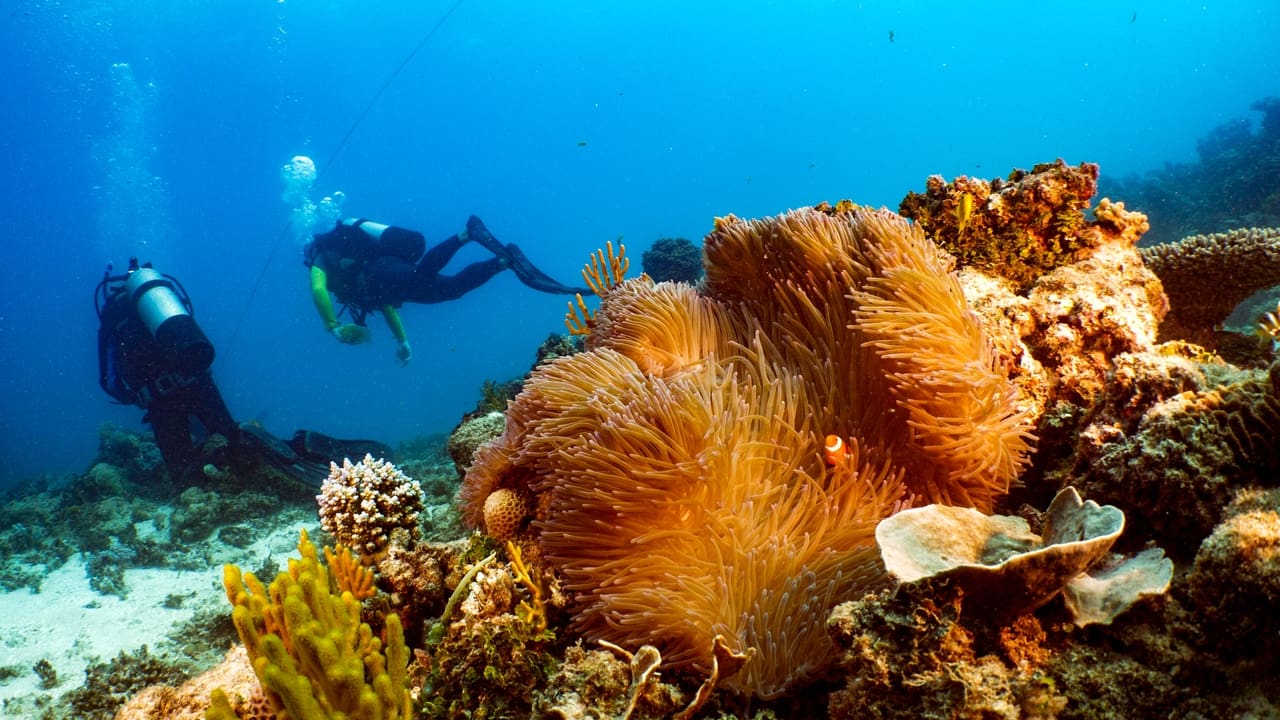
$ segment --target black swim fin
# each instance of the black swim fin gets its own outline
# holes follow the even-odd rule
[[[299,456],[290,445],[271,434],[259,425],[252,423],[241,423],[240,428],[240,440],[242,448],[251,452],[262,464],[272,468],[300,483],[313,489],[318,489],[329,474],[328,465]]]
[[[570,295],[575,294],[592,295],[593,291],[589,288],[572,287],[560,283],[534,266],[520,248],[513,244],[504,245],[493,236],[477,216],[472,215],[467,221],[467,238],[486,248],[496,256],[503,260],[505,265],[511,269],[523,284],[541,292]]]
[[[560,283],[544,273],[531,263],[518,246],[509,243],[506,247],[506,258],[508,265],[523,284],[536,290],[553,294],[577,294],[590,295],[594,292],[590,288],[570,287]]]
[[[390,447],[383,443],[371,440],[341,440],[318,432],[307,430],[298,430],[287,444],[302,458],[311,462],[324,464],[326,468],[329,462],[342,463],[344,459],[349,459],[353,462],[360,462],[367,453],[377,459],[383,459],[394,462],[393,451]]]

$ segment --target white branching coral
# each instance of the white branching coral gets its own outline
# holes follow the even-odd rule
[[[404,528],[412,535],[416,535],[418,517],[422,507],[422,492],[419,483],[405,475],[392,463],[366,455],[361,462],[354,464],[347,457],[341,467],[333,463],[317,497],[321,526],[339,542],[367,557],[379,555],[388,543],[392,532],[398,528]]]

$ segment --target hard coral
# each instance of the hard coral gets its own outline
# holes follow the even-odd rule
[[[1016,170],[1005,180],[988,181],[961,176],[949,184],[940,176],[929,177],[925,194],[909,193],[902,201],[898,212],[922,225],[926,235],[956,257],[959,263],[1008,279],[1020,290],[1046,271],[1080,258],[1082,251],[1094,246],[1096,239],[1083,231],[1087,225],[1084,212],[1096,190],[1099,167],[1089,162],[1072,168],[1061,160],[1034,166],[1030,172]]]
[[[375,557],[381,553],[389,541],[393,531],[401,527],[416,536],[418,516],[422,508],[422,491],[418,482],[407,477],[389,462],[367,455],[361,462],[354,464],[347,458],[341,467],[330,462],[330,474],[323,484],[318,498],[321,526],[342,544],[352,548],[364,557]]]
[[[1246,228],[1209,235],[1193,235],[1178,242],[1141,248],[1142,260],[1161,279],[1170,304],[1170,312],[1160,330],[1162,340],[1174,338],[1212,345],[1214,330],[1223,323],[1237,306],[1255,292],[1280,283],[1280,228]]]
[[[642,253],[641,259],[644,272],[658,282],[666,281],[696,283],[703,273],[700,248],[685,238],[662,238],[655,241],[652,247]]]
[[[1204,628],[1214,631],[1205,633],[1207,642],[1228,657],[1274,657],[1280,649],[1280,617],[1273,611],[1280,601],[1280,490],[1273,489],[1265,491],[1252,490],[1242,492],[1227,511],[1228,517],[1199,548],[1189,581],[1199,620]]]
[[[1280,467],[1280,363],[1265,371],[1229,371],[1210,364],[1195,368],[1175,358],[1164,363],[1125,361],[1125,370],[1142,374],[1113,384],[1110,396],[1082,430],[1069,474],[1087,495],[1126,507],[1152,529],[1160,543],[1185,555],[1193,551],[1223,518],[1223,510],[1238,490],[1266,477],[1272,485]]]
[[[846,675],[846,686],[831,694],[828,718],[839,719],[978,718],[1021,720],[1057,718],[1067,701],[1056,692],[1053,682],[1038,671],[1049,653],[1043,646],[1046,634],[1034,616],[998,630],[979,623],[962,611],[963,593],[945,585],[925,592],[904,588],[892,594],[873,595],[839,605],[830,616],[829,631],[842,652],[836,668]]]
[[[1124,527],[1124,514],[1117,508],[1084,501],[1073,487],[1060,491],[1046,512],[1042,535],[1033,534],[1023,517],[988,516],[971,509],[935,505],[903,511],[879,523],[875,534],[887,571],[904,582],[936,584],[947,581],[963,589],[973,611],[1006,618],[1034,610],[1065,591],[1067,607],[1078,625],[1108,623],[1144,595],[1164,593],[1171,579],[1172,565],[1157,548],[1137,558],[1105,558]]]
[[[706,291],[642,278],[608,284],[599,312],[588,320],[587,351],[537,368],[509,410],[503,438],[481,448],[461,490],[464,515],[474,526],[483,526],[486,499],[502,489],[531,493],[543,555],[575,596],[573,630],[633,649],[652,643],[671,669],[709,672],[715,636],[723,635],[736,651],[757,650],[756,658],[723,683],[740,692],[771,698],[820,674],[832,653],[822,625],[837,600],[882,581],[870,539],[875,522],[906,502],[952,502],[989,508],[1017,475],[1029,450],[1027,422],[1016,393],[999,371],[979,320],[968,309],[946,257],[905,220],[887,212],[819,206],[756,222],[723,217],[706,240]],[[824,463],[821,445],[827,433],[849,439],[849,452]]]

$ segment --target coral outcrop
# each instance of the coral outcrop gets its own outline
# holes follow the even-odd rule
[[[1264,479],[1273,486],[1280,470],[1280,364],[1258,371],[1242,371],[1206,356],[1201,363],[1176,355],[1165,357],[1123,357],[1107,393],[1080,434],[1071,466],[1053,472],[1051,477],[1070,477],[1088,496],[1123,505],[1147,525],[1161,544],[1186,558],[1223,518],[1223,512],[1237,491]]]
[[[1104,194],[1125,199],[1130,205],[1150,214],[1153,228],[1143,242],[1150,245],[1169,243],[1191,235],[1227,231],[1240,228],[1280,226],[1280,187],[1274,179],[1280,175],[1280,99],[1273,96],[1259,99],[1249,107],[1262,115],[1260,124],[1241,117],[1232,118],[1206,133],[1196,144],[1197,161],[1167,163],[1143,175],[1118,178],[1105,175],[1099,181]]]
[[[647,250],[642,253],[641,260],[643,272],[658,282],[670,281],[694,284],[703,276],[702,256],[701,249],[686,238],[660,238]]]
[[[485,528],[484,506],[491,495],[505,490],[530,495],[538,544],[574,599],[572,630],[589,639],[605,639],[631,650],[652,643],[672,670],[709,672],[714,638],[723,634],[734,651],[757,653],[738,674],[721,681],[736,691],[771,698],[816,677],[833,651],[823,629],[827,612],[838,600],[881,582],[872,543],[873,525],[905,503],[952,502],[989,509],[1017,475],[1029,451],[1028,419],[950,269],[950,259],[898,215],[844,206],[800,210],[757,222],[722,217],[705,243],[706,287],[609,277],[598,313],[578,318],[587,335],[587,351],[537,368],[508,412],[507,430],[498,442],[481,447],[462,489],[463,514],[472,525]],[[826,435],[846,439],[844,452],[823,458]]]
[[[1214,649],[1230,658],[1275,657],[1280,651],[1280,616],[1274,610],[1280,602],[1280,489],[1258,490],[1254,489],[1241,492],[1226,512],[1226,518],[1203,543],[1196,555],[1189,583],[1199,622],[1207,631],[1204,637]]]
[[[1099,166],[1087,162],[1073,168],[1060,159],[1055,162],[1035,165],[1030,172],[1015,169],[1006,179],[986,180],[961,176],[948,184],[942,176],[929,176],[924,194],[910,193],[900,202],[899,213],[920,223],[928,237],[956,257],[961,266],[972,267],[1009,280],[1019,290],[1048,271],[1083,257],[1087,250],[1097,245],[1097,237],[1086,232],[1085,210],[1096,191]]]
[[[1161,339],[1180,339],[1206,345],[1215,344],[1214,333],[1227,319],[1234,309],[1255,292],[1280,284],[1280,228],[1246,228],[1225,232],[1187,237],[1177,242],[1141,248],[1142,260],[1161,280],[1169,300],[1170,310],[1161,329]]]
[[[366,455],[362,461],[353,464],[348,457],[340,468],[336,463],[330,463],[330,475],[323,483],[317,499],[322,527],[340,543],[352,548],[365,557],[376,557],[384,550],[395,530],[402,529],[416,537],[418,529],[418,516],[422,509],[422,491],[419,484],[402,473],[392,463]]]

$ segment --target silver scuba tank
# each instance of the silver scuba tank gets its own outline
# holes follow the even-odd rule
[[[142,267],[130,272],[126,284],[126,291],[138,314],[169,360],[178,371],[187,376],[199,374],[210,367],[215,355],[213,346],[194,320],[184,299],[175,289],[173,281],[153,268]]]

